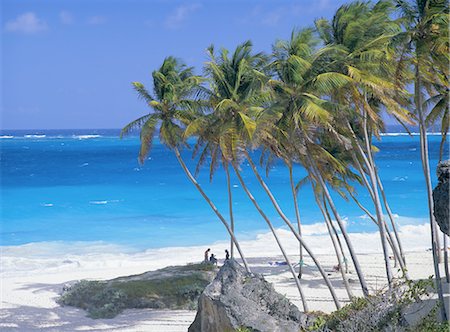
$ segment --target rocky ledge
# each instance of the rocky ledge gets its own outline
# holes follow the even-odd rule
[[[450,218],[449,220],[450,200],[449,196],[450,188],[450,183],[449,179],[450,175],[450,160],[439,163],[437,170],[437,174],[439,182],[435,189],[433,190],[434,210],[434,214],[436,221],[440,228],[443,233],[450,235]]]
[[[293,331],[297,332],[306,327],[308,322],[308,316],[302,313],[285,297],[274,290],[273,286],[260,275],[247,273],[243,267],[233,260],[227,260],[216,277],[205,289],[198,301],[198,311],[195,319],[188,331],[196,332],[234,331],[239,330],[276,332],[281,331],[286,332]]]

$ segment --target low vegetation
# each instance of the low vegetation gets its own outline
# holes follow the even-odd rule
[[[152,272],[148,272],[141,275],[118,278],[108,281],[93,281],[83,280],[64,290],[57,302],[62,305],[72,306],[86,310],[90,318],[113,318],[125,309],[134,308],[177,309],[183,309],[196,310],[198,297],[216,274],[216,266],[208,264],[197,264],[184,266],[170,267]]]
[[[426,280],[410,281],[400,284],[384,292],[364,298],[354,298],[351,303],[336,311],[330,314],[316,313],[317,317],[312,325],[306,330],[310,332],[353,331],[402,331],[406,332],[419,331],[437,332],[442,331],[448,331],[449,326],[447,322],[442,323],[437,320],[437,305],[429,312],[426,311],[425,301],[430,299],[430,294],[435,292],[433,288],[433,281],[431,278]],[[407,317],[413,311],[417,313],[423,312],[423,317],[417,322],[408,321]]]

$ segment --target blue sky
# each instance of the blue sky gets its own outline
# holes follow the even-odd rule
[[[135,80],[151,86],[151,72],[158,67],[166,56],[173,55],[182,59],[201,73],[202,64],[207,60],[205,49],[211,44],[232,49],[238,44],[250,38],[256,50],[269,52],[275,39],[287,39],[292,29],[311,25],[316,18],[325,17],[330,18],[339,6],[346,2],[339,0],[255,1],[211,0],[207,1],[131,0],[80,0],[76,1],[62,0],[1,0],[2,82],[1,129],[63,129],[86,128],[120,128],[147,111],[146,106],[138,100],[130,84]]]

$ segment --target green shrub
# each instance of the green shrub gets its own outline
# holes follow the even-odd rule
[[[82,280],[70,288],[62,295],[58,301],[61,304],[81,308],[87,311],[89,316],[93,318],[112,318],[121,312],[126,306],[127,296],[123,291],[111,288],[108,288],[106,282]]]
[[[193,264],[185,266],[170,267],[160,270],[161,275],[150,275],[145,274],[117,279],[109,281],[91,281],[83,280],[65,290],[57,302],[62,305],[74,306],[86,310],[91,318],[111,318],[117,315],[126,308],[184,309],[196,310],[198,298],[209,283],[213,274],[208,272],[218,268],[211,264]]]
[[[369,303],[369,298],[364,298],[353,298],[352,302],[346,305],[340,309],[335,311],[328,316],[326,320],[326,324],[330,329],[334,329],[338,326],[340,322],[344,321],[357,312],[367,307]]]

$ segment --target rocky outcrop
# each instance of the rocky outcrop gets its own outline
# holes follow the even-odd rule
[[[449,199],[450,183],[449,179],[450,175],[450,160],[439,163],[437,170],[437,174],[439,182],[435,189],[433,190],[434,210],[434,214],[436,221],[440,228],[445,234],[450,235],[450,221],[449,216],[450,204]]]
[[[216,277],[205,289],[199,299],[196,318],[189,328],[188,332],[201,332],[234,331],[240,328],[245,328],[251,331],[272,332],[281,331],[286,332],[293,331],[297,332],[306,326],[308,317],[302,313],[286,298],[274,290],[273,286],[260,275],[247,273],[235,260],[227,260]]]
[[[193,310],[197,308],[198,298],[207,285],[213,280],[217,272],[217,268],[211,264],[193,264],[184,266],[173,266],[137,275],[122,277],[106,281],[91,281],[83,280],[64,288],[60,297],[57,301],[60,305],[78,307],[87,311],[89,316],[93,318],[112,318],[121,313],[124,309],[133,308],[178,309]]]

